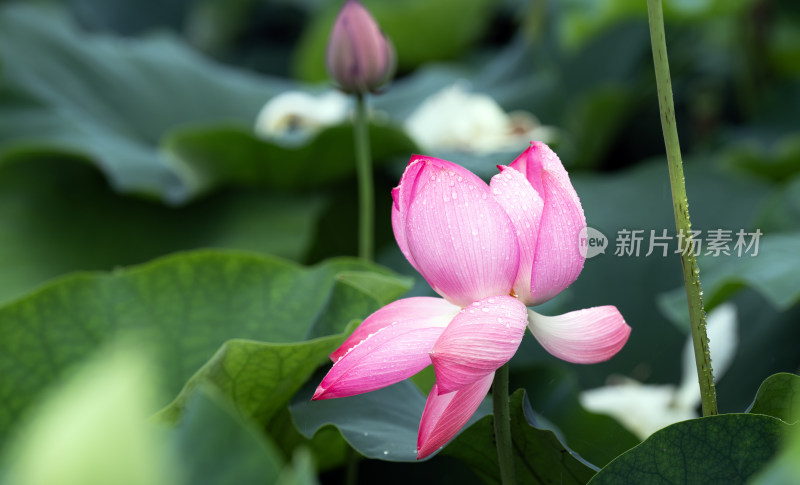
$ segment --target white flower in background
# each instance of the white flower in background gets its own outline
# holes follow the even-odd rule
[[[685,345],[683,355],[683,374],[680,386],[643,384],[633,379],[622,377],[618,378],[619,382],[603,387],[582,392],[580,398],[582,405],[589,411],[611,415],[642,440],[656,431],[677,422],[699,417],[696,411],[701,399],[697,376],[691,336]],[[725,372],[733,361],[738,343],[737,324],[737,312],[734,304],[726,303],[713,310],[707,317],[707,331],[711,346],[712,363],[716,380]]]
[[[463,84],[456,84],[447,87],[425,99],[405,121],[404,128],[411,138],[424,150],[454,150],[481,154],[514,149],[531,141],[552,142],[557,135],[555,128],[541,125],[532,114],[522,111],[507,113],[488,95],[468,92]]]
[[[332,90],[321,94],[315,95],[299,91],[288,91],[274,97],[267,102],[258,114],[255,126],[256,135],[266,138],[283,138],[290,137],[295,140],[305,140],[325,128],[334,125],[344,122],[348,115],[349,107],[349,97],[341,92]]]

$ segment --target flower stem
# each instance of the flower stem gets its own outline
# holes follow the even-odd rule
[[[709,347],[698,267],[695,255],[695,246],[691,236],[691,226],[674,108],[672,91],[666,47],[662,5],[662,0],[647,0],[649,23],[663,135],[666,148],[675,219],[678,232],[686,236],[686,249],[680,254],[688,302],[692,337],[701,395],[703,416],[718,414]]]
[[[505,364],[496,371],[493,383],[492,395],[493,397],[493,410],[495,434],[501,480],[502,485],[514,485],[516,482],[510,423],[508,382],[509,378],[508,364]]]
[[[371,162],[365,94],[356,93],[356,108],[354,124],[354,135],[359,193],[359,257],[368,260],[373,260],[374,230],[374,199],[373,176]]]

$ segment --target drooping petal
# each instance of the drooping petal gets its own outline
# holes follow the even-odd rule
[[[615,306],[600,306],[571,312],[558,316],[548,317],[528,309],[528,325],[533,335],[548,352],[557,357],[568,362],[586,364],[606,361],[616,354],[626,343],[631,330]]]
[[[407,225],[409,209],[418,194],[432,176],[442,171],[454,172],[465,182],[474,186],[486,185],[481,179],[468,170],[454,163],[441,159],[419,155],[412,155],[398,185],[391,192],[393,200],[392,213],[392,222],[395,238],[402,252],[411,265],[418,271],[421,271],[408,248],[407,235]]]
[[[529,305],[535,305],[547,301],[567,287],[577,278],[583,267],[585,258],[580,251],[579,233],[586,225],[585,217],[580,201],[558,156],[546,145],[540,142],[532,142],[529,148],[509,166],[523,174],[531,185],[539,194],[544,203],[532,269],[531,282],[531,299],[524,302]]]
[[[490,388],[494,377],[494,371],[476,382],[457,391],[445,394],[439,394],[436,383],[429,394],[420,424],[417,447],[417,459],[425,458],[439,449],[455,436],[458,432],[469,420],[480,405]]]
[[[396,198],[399,213],[395,233],[403,232],[410,260],[435,291],[452,303],[462,306],[491,295],[506,295],[510,293],[516,275],[519,258],[518,245],[511,221],[503,209],[490,195],[490,188],[475,175],[453,164],[444,165],[439,161],[418,160],[424,167],[418,171],[413,188],[406,189],[403,180]],[[403,226],[398,232],[398,224]],[[403,246],[398,235],[398,243]]]
[[[446,326],[460,309],[443,299],[430,297],[413,297],[395,301],[383,307],[367,317],[345,341],[329,356],[334,363],[343,356],[351,349],[373,334],[388,326],[402,322],[429,318],[436,322],[444,321]]]
[[[448,393],[470,385],[491,373],[504,364],[514,355],[523,337],[527,322],[526,307],[518,299],[508,296],[497,296],[488,298],[472,303],[458,313],[433,346],[431,357],[435,369],[437,385],[440,393]]]
[[[531,292],[531,276],[544,202],[541,196],[526,179],[522,173],[510,167],[498,166],[501,172],[493,177],[490,184],[493,196],[503,208],[508,215],[514,226],[520,250],[519,257],[519,265],[513,289],[518,298],[524,302],[532,301]]]
[[[385,312],[380,310],[371,316],[368,324],[375,332],[362,332],[352,341],[356,345],[347,348],[344,354],[337,358],[331,369],[317,388],[313,398],[315,400],[349,396],[375,390],[403,380],[419,372],[431,363],[429,353],[433,345],[458,309],[450,305],[451,311],[448,315],[437,308],[437,314],[401,319],[399,310],[413,307],[414,303],[405,303],[393,307]],[[422,306],[417,303],[417,311]]]

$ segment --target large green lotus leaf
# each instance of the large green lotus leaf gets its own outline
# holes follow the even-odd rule
[[[0,155],[11,153],[19,156],[46,149],[86,156],[100,167],[116,190],[149,194],[175,204],[187,201],[199,193],[224,184],[277,187],[309,187],[339,179],[354,172],[351,127],[343,126],[328,129],[299,147],[287,148],[274,141],[258,140],[251,131],[258,112],[267,100],[288,89],[307,89],[289,81],[258,76],[226,68],[202,58],[176,38],[165,35],[140,39],[123,39],[82,32],[59,10],[7,5],[0,10],[0,60],[3,66],[3,82],[0,86]],[[413,145],[397,127],[373,125],[373,157],[377,160],[413,151]]]
[[[774,417],[751,414],[725,414],[680,422],[658,431],[641,444],[617,458],[604,468],[591,480],[590,484],[631,484],[652,485],[681,483],[686,485],[699,484],[743,484],[758,471],[776,454],[782,438],[791,430],[791,426]]]
[[[755,256],[755,245],[747,254],[743,249],[740,257],[733,249],[733,245],[737,240],[734,230],[730,256],[705,255],[699,260],[706,310],[711,310],[715,306],[725,301],[731,294],[748,285],[758,292],[778,309],[786,310],[800,301],[800,287],[797,283],[797,272],[800,268],[800,232],[772,234],[765,234],[759,237],[758,252]],[[677,323],[685,325],[688,320],[688,310],[684,288],[679,288],[660,296],[659,303],[666,314]],[[748,236],[745,240],[748,244],[752,238]]]
[[[104,341],[120,333],[132,333],[144,342],[143,347],[152,348],[153,359],[169,393],[176,395],[191,376],[227,341],[234,338],[280,343],[299,342],[306,338],[322,315],[332,313],[342,316],[338,324],[327,326],[340,334],[351,320],[363,318],[387,302],[365,293],[359,302],[331,300],[337,286],[349,284],[338,275],[355,271],[376,272],[389,276],[388,270],[354,259],[331,260],[307,269],[279,259],[235,252],[201,251],[170,256],[138,267],[107,273],[85,273],[71,275],[58,280],[21,299],[0,308],[0,394],[6,396],[0,409],[0,434],[5,435],[11,425],[44,388]],[[397,279],[393,298],[397,297],[408,288],[406,280]]]
[[[261,252],[301,261],[311,245],[326,197],[309,195],[304,197],[276,191],[269,193],[248,189],[220,192],[179,208],[168,208],[157,202],[122,196],[113,192],[99,172],[83,159],[66,159],[57,155],[42,154],[36,158],[8,159],[0,163],[0,303],[11,300],[47,280],[76,270],[109,270],[118,266],[136,264],[176,251],[206,247],[226,248]]]
[[[589,462],[599,467],[604,466],[614,458],[638,444],[640,440],[614,419],[608,416],[591,412],[583,408],[579,400],[580,389],[575,373],[568,371],[564,366],[550,365],[538,365],[525,367],[511,376],[511,386],[526,388],[533,411],[545,418],[557,427],[565,444]]]
[[[416,461],[416,447],[419,424],[426,399],[413,383],[407,380],[382,389],[350,397],[315,401],[310,400],[317,383],[312,379],[313,386],[307,386],[297,394],[290,407],[295,426],[306,438],[311,438],[322,428],[328,425],[334,425],[353,448],[366,457],[390,461]]]
[[[165,142],[165,149],[171,158],[177,171],[184,174],[184,180],[189,186],[192,193],[206,192],[220,185],[253,186],[284,189],[291,188],[312,188],[340,180],[355,172],[355,157],[351,125],[339,125],[322,130],[309,144],[293,147],[287,147],[257,138],[251,130],[236,126],[186,129],[172,133]],[[390,160],[394,155],[406,155],[415,151],[415,146],[405,134],[395,127],[372,124],[369,132],[372,158],[378,162]]]
[[[778,373],[767,378],[759,388],[754,401],[748,412],[756,414],[763,414],[778,418],[790,423],[796,422],[800,416],[800,376],[788,373]]]
[[[325,362],[328,356],[346,337],[348,333],[293,343],[272,343],[241,340],[231,340],[225,343],[213,357],[189,380],[175,400],[159,414],[167,420],[176,420],[187,405],[187,401],[198,386],[211,386],[230,401],[238,414],[265,426],[307,380],[318,366]]]
[[[362,3],[370,10],[382,29],[395,46],[400,69],[409,70],[424,62],[449,59],[458,55],[480,36],[487,21],[491,2],[484,0],[413,0],[400,3],[389,0],[368,0]],[[339,2],[330,2],[327,9],[318,14],[307,28],[294,54],[295,74],[308,81],[320,81],[328,79],[325,69],[325,48],[336,16],[341,6]],[[448,21],[457,13],[457,21]],[[442,29],[442,22],[447,22],[448,28]]]
[[[538,427],[524,390],[517,390],[510,397],[511,424],[514,454],[515,470],[518,483],[522,484],[541,485],[554,483],[567,484],[584,484],[591,478],[595,471],[561,443],[553,431]],[[490,415],[485,417],[460,434],[443,452],[448,455],[455,456],[471,467],[487,483],[500,484],[496,448],[494,440],[494,417]]]

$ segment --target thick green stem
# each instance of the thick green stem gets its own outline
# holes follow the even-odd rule
[[[662,127],[666,148],[676,227],[677,231],[685,236],[686,247],[681,253],[681,260],[689,310],[692,337],[701,395],[702,408],[704,416],[717,414],[717,404],[702,297],[698,266],[695,255],[695,245],[691,238],[691,226],[674,108],[672,91],[666,47],[662,5],[661,0],[647,0],[650,31]]]
[[[501,479],[502,485],[514,485],[516,482],[511,432],[510,425],[508,381],[509,372],[507,363],[496,371],[492,387],[494,421],[495,435]]]
[[[359,192],[359,257],[368,260],[373,260],[374,232],[374,199],[373,176],[371,164],[367,114],[365,97],[364,93],[356,93],[356,108],[354,124],[354,136]]]

